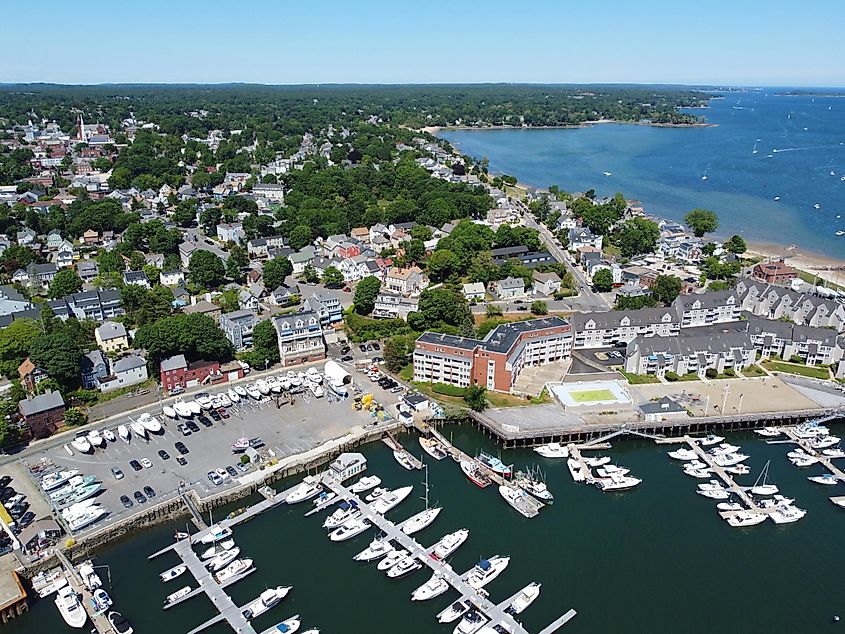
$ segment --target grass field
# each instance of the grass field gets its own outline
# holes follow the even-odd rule
[[[827,368],[807,366],[777,361],[766,360],[760,364],[769,371],[775,371],[789,373],[817,379],[830,379],[830,374]]]
[[[615,401],[616,397],[612,391],[608,389],[595,389],[593,390],[577,390],[569,391],[568,393],[575,402],[580,403],[603,401]]]

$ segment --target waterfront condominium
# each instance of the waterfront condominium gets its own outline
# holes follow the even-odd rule
[[[414,367],[414,380],[420,382],[443,383],[461,387],[477,384],[496,391],[509,392],[513,387],[523,367],[542,365],[570,358],[572,346],[572,333],[570,323],[559,317],[548,317],[525,321],[503,324],[494,329],[482,340],[429,332],[425,332],[417,339],[413,357]]]

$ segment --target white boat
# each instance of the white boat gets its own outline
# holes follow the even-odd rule
[[[173,408],[176,413],[179,417],[186,418],[190,418],[194,415],[191,409],[184,401],[179,400],[173,404]]]
[[[240,396],[234,389],[230,388],[227,391],[227,395],[230,400],[232,403],[236,403],[240,401]]]
[[[411,456],[404,450],[394,450],[393,455],[396,461],[404,468],[408,470],[414,470],[416,467]]]
[[[240,548],[236,546],[228,550],[223,551],[205,563],[205,566],[213,572],[221,570],[237,558],[240,553]]]
[[[107,443],[105,439],[101,434],[99,430],[92,430],[88,432],[87,437],[92,446],[101,448],[105,447]]]
[[[409,554],[405,549],[393,549],[377,564],[377,569],[381,571],[386,571],[393,567],[397,563]]]
[[[177,419],[177,414],[174,408],[170,406],[164,406],[162,409],[163,415],[171,419]]]
[[[118,439],[117,438],[114,433],[110,430],[108,429],[104,429],[101,433],[104,438],[109,442],[114,442]]]
[[[306,373],[307,378],[312,382],[318,384],[322,382],[322,375],[313,367],[309,367]]]
[[[246,606],[242,613],[243,617],[249,620],[253,619],[263,614],[279,603],[290,591],[293,588],[289,586],[280,586],[268,589],[262,592],[256,600]]]
[[[467,584],[475,590],[479,590],[491,582],[503,572],[508,566],[510,559],[509,557],[494,556],[488,559],[483,559],[465,575],[465,580]]]
[[[431,599],[441,595],[449,589],[450,585],[438,572],[432,574],[431,578],[412,592],[411,597],[411,601],[423,601]]]
[[[837,458],[841,458],[845,457],[845,451],[838,447],[834,448],[830,448],[822,450],[822,455],[828,458],[832,459]]]
[[[134,630],[126,618],[120,613],[116,611],[110,611],[107,615],[108,621],[115,633],[116,634],[134,634]]]
[[[129,429],[125,424],[120,424],[117,429],[119,438],[127,443],[130,441],[131,433]]]
[[[444,560],[456,551],[467,539],[469,535],[469,530],[464,528],[446,535],[437,542],[431,552],[431,558],[438,560]]]
[[[533,582],[526,586],[505,610],[507,612],[513,615],[516,615],[521,613],[535,601],[540,594],[541,584]]]
[[[804,457],[790,457],[789,459],[792,463],[794,465],[802,468],[811,466],[818,463],[818,459],[809,455]]]
[[[201,556],[203,560],[212,558],[219,555],[223,552],[232,549],[235,545],[234,540],[230,539],[218,543],[210,547],[203,552]]]
[[[93,451],[93,448],[86,434],[80,433],[70,442],[73,448],[81,453],[89,453]]]
[[[52,571],[43,571],[34,576],[31,580],[31,584],[34,590],[38,595],[42,599],[46,598],[68,584],[63,568],[58,568]]]
[[[329,492],[322,491],[317,497],[312,500],[312,504],[316,507],[325,508],[331,505],[329,503],[333,501],[337,498],[337,494],[333,491],[327,491]]]
[[[75,532],[92,524],[104,517],[109,512],[104,508],[97,506],[89,508],[83,513],[68,521],[68,527],[71,532]]]
[[[399,488],[391,491],[387,491],[382,495],[372,504],[372,511],[382,515],[391,510],[397,506],[409,496],[414,487],[410,485],[408,486]]]
[[[702,446],[709,446],[721,443],[724,441],[724,437],[719,436],[712,434],[705,435],[707,436],[692,439],[695,440]]]
[[[593,468],[609,464],[613,459],[609,456],[602,456],[596,457],[584,458],[584,463],[589,467]]]
[[[734,475],[746,475],[750,473],[750,467],[742,463],[732,466],[723,468],[724,472]]]
[[[788,458],[800,458],[815,457],[800,448],[790,451],[786,454]]]
[[[419,439],[419,443],[425,452],[434,459],[439,461],[446,457],[448,454],[446,450],[437,438],[420,436]]]
[[[202,410],[208,410],[212,407],[211,399],[208,395],[204,394],[197,394],[194,400],[199,405]]]
[[[829,448],[840,443],[841,438],[831,435],[814,438],[808,441],[810,447],[817,450]]]
[[[129,426],[134,434],[142,438],[146,439],[148,436],[146,428],[138,421],[131,421]]]
[[[685,461],[689,461],[696,460],[700,457],[693,449],[682,448],[677,450],[666,452],[670,457],[676,460]]]
[[[767,478],[770,461],[767,461],[761,473],[750,490],[752,494],[764,496],[774,495],[780,492],[776,485],[768,483]]]
[[[251,568],[253,564],[253,560],[248,558],[243,559],[238,559],[232,562],[214,576],[218,583],[222,584],[231,579],[245,572]]]
[[[172,593],[165,598],[164,605],[167,606],[190,594],[192,590],[190,586],[185,586],[176,591],[177,592]]]
[[[795,522],[801,519],[806,515],[806,511],[790,505],[779,505],[776,510],[768,515],[775,524],[782,524]]]
[[[61,511],[61,514],[64,519],[68,521],[75,519],[89,511],[93,507],[97,507],[97,502],[94,500],[87,500],[85,501],[79,502],[69,506]]]
[[[641,479],[625,475],[614,475],[608,478],[603,478],[595,482],[596,487],[605,492],[624,491],[638,486],[642,481]]]
[[[401,560],[387,571],[386,574],[389,578],[400,578],[422,568],[422,564],[415,558],[408,556]]]
[[[232,532],[230,528],[217,525],[214,525],[209,528],[209,532],[201,538],[200,543],[205,544],[211,544],[225,539],[231,536]]]
[[[470,599],[464,599],[451,604],[437,615],[437,619],[439,623],[444,624],[452,623],[462,617],[466,612],[472,608],[472,604]]]
[[[314,383],[309,383],[309,388],[315,398],[322,398],[324,395],[324,391],[322,387],[318,384]]]
[[[574,482],[585,482],[587,475],[581,463],[573,458],[569,458],[567,461],[567,465]]]
[[[805,439],[810,439],[819,436],[825,436],[830,434],[829,429],[823,425],[810,421],[812,422],[803,423],[794,427],[793,432],[798,438]]]
[[[718,466],[723,467],[732,466],[743,462],[749,458],[748,455],[740,453],[727,453],[714,457],[713,462]]]
[[[271,628],[274,633],[277,632],[280,634],[292,634],[298,631],[301,625],[301,623],[299,615],[295,615]]]
[[[362,493],[381,484],[381,479],[377,476],[364,476],[349,488],[351,492],[357,494]]]
[[[281,393],[281,385],[277,377],[272,375],[263,379],[265,383],[269,388],[271,392],[277,394]]]
[[[524,516],[529,517],[525,509],[523,501],[530,496],[523,489],[505,484],[501,484],[498,488],[503,499],[518,512]]]
[[[607,465],[604,467],[599,467],[596,471],[597,475],[603,478],[611,478],[615,476],[623,476],[629,474],[630,470],[626,468],[619,467],[615,465]]]
[[[198,415],[202,413],[202,408],[200,404],[195,400],[190,400],[186,404],[190,411],[192,415]]]
[[[807,479],[812,482],[823,485],[835,485],[839,483],[839,479],[833,474],[829,473],[826,473],[821,475],[808,477]]]
[[[335,542],[344,541],[351,539],[365,531],[372,526],[366,519],[358,518],[352,518],[329,534],[330,540]]]
[[[352,518],[360,515],[360,510],[357,504],[354,500],[340,502],[336,510],[324,520],[323,527],[329,530],[334,530]]]
[[[69,586],[64,586],[58,590],[58,594],[54,601],[63,619],[68,626],[78,629],[84,627],[88,619],[87,613],[83,607],[78,594]]]
[[[720,482],[716,480],[711,480],[707,483],[703,483],[698,485],[698,489],[703,491],[712,490],[724,490],[724,486]]]
[[[382,487],[377,487],[372,490],[369,494],[365,496],[365,501],[369,502],[373,502],[384,494],[390,490]]]
[[[286,504],[296,504],[310,499],[320,494],[323,490],[316,478],[307,477],[285,497]]]
[[[544,477],[538,468],[534,469],[529,469],[528,472],[517,471],[512,482],[537,499],[547,504],[552,504],[554,501],[554,496],[548,488],[545,482]]]
[[[253,384],[246,386],[246,394],[251,398],[258,401],[261,397],[261,393],[257,387]]]
[[[90,560],[81,564],[78,569],[79,575],[84,585],[89,591],[93,591],[101,587],[102,587],[102,581],[95,571],[94,566]]]
[[[91,601],[95,614],[99,616],[107,612],[114,603],[106,591],[102,588],[98,588],[93,592]]]
[[[742,511],[738,511],[729,515],[725,518],[728,524],[733,527],[745,527],[757,525],[763,522],[767,519],[767,515],[760,513],[752,513],[744,510]]]
[[[352,558],[356,561],[360,561],[367,562],[376,560],[386,555],[393,550],[393,546],[389,540],[376,538],[370,544],[367,548],[357,554]]]
[[[721,443],[718,447],[714,447],[708,451],[711,455],[716,456],[735,453],[740,451],[741,447],[727,443]]]
[[[407,535],[411,535],[416,533],[433,523],[441,511],[442,507],[432,507],[424,510],[411,517],[401,524],[401,531]]]
[[[160,433],[162,430],[162,426],[159,420],[154,416],[148,413],[143,413],[138,417],[138,422],[141,423],[146,430],[151,433]]]
[[[232,388],[236,393],[238,396],[243,397],[247,396],[246,388],[241,385],[237,385]]]
[[[717,506],[717,510],[722,511],[741,511],[745,509],[741,504],[733,502],[720,502]]]
[[[781,435],[781,431],[776,428],[770,427],[766,427],[754,430],[754,433],[760,436],[765,437],[776,437]]]
[[[160,574],[160,580],[165,583],[177,578],[183,574],[187,570],[187,566],[183,565],[178,565]]]
[[[268,385],[267,381],[263,379],[257,379],[254,385],[255,389],[257,389],[261,395],[269,395],[271,390],[270,385]]]
[[[720,500],[729,499],[730,497],[730,492],[724,489],[709,489],[707,490],[697,490],[696,493],[710,499]]]
[[[558,443],[547,443],[549,444],[539,446],[534,448],[534,451],[543,457],[555,459],[560,458],[569,458],[569,452],[567,447]]]
[[[55,472],[48,474],[42,478],[40,483],[43,490],[48,492],[60,487],[79,474],[79,470],[74,469]]]

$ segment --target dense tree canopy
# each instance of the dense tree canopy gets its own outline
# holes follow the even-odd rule
[[[684,219],[686,223],[693,231],[696,236],[701,237],[707,233],[711,233],[718,228],[718,217],[714,212],[703,209],[695,209],[686,214]]]
[[[288,258],[282,257],[277,257],[270,260],[264,264],[262,274],[265,287],[270,291],[274,290],[285,283],[285,279],[293,273],[293,267]]]
[[[379,279],[373,276],[367,276],[358,283],[355,291],[354,302],[355,312],[361,315],[367,315],[373,312],[376,297],[380,291],[381,283]]]
[[[191,256],[189,262],[189,278],[191,282],[203,288],[216,288],[225,282],[225,268],[222,260],[215,254],[210,251],[202,250],[197,250]]]
[[[227,361],[233,357],[232,345],[210,317],[197,313],[188,315],[180,314],[167,317],[143,326],[136,332],[134,343],[136,347],[146,349],[148,356],[148,362],[153,374],[157,373],[162,359],[181,353],[186,355],[189,360],[197,360],[201,359]]]
[[[74,269],[65,268],[57,272],[50,284],[49,289],[49,297],[54,299],[67,296],[77,292],[82,288],[82,280]]]

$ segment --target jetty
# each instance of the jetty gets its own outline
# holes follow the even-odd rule
[[[505,610],[515,597],[498,604],[492,603],[484,592],[476,590],[469,585],[466,580],[467,573],[458,575],[451,566],[430,556],[431,549],[424,548],[416,540],[402,532],[399,525],[395,524],[371,509],[369,505],[330,475],[326,474],[322,476],[322,485],[336,493],[339,498],[357,503],[363,517],[385,534],[385,538],[400,545],[414,558],[447,581],[460,595],[462,600],[469,600],[489,621],[488,625],[502,625],[512,634],[528,634],[527,630],[509,614]],[[574,610],[570,610],[542,631],[541,634],[551,634],[556,631],[577,614]]]
[[[785,428],[780,430],[790,439],[784,442],[790,442],[798,445],[803,450],[817,459],[819,463],[825,467],[840,483],[845,483],[845,473],[833,463],[833,459],[825,455],[811,446],[807,439],[803,439],[796,435],[793,429]],[[831,496],[829,499],[835,504],[842,506],[842,496]],[[817,421],[820,423],[827,422],[832,419],[828,418]]]
[[[413,468],[418,470],[423,468],[423,462],[403,447],[399,441],[394,438],[392,434],[387,433],[383,439],[383,442],[394,451],[402,453],[407,457],[408,461],[413,467]]]

